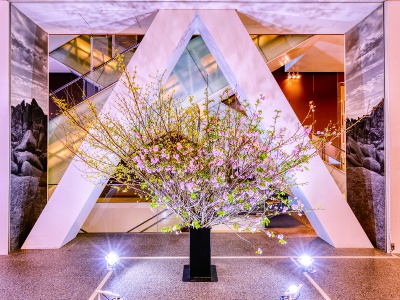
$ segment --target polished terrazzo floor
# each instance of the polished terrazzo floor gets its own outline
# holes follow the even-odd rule
[[[21,250],[6,256],[0,256],[0,299],[28,300],[89,299],[97,299],[95,291],[98,288],[119,293],[124,300],[145,299],[278,299],[290,284],[304,284],[299,300],[338,299],[397,299],[400,294],[400,257],[374,249],[336,249],[309,233],[300,238],[295,232],[286,231],[287,245],[279,245],[276,239],[269,239],[263,233],[242,234],[251,244],[244,241],[232,233],[213,233],[212,238],[212,248],[213,262],[217,267],[219,281],[215,283],[182,283],[183,265],[188,263],[188,234],[184,233],[180,235],[151,233],[145,234],[82,234],[59,250]],[[304,252],[314,256],[317,273],[305,275],[293,260]],[[115,271],[111,272],[107,271],[104,257],[111,250],[116,251],[122,258]],[[262,256],[256,256],[253,247],[263,249]]]

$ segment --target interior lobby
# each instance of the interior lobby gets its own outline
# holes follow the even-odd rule
[[[172,1],[164,0],[144,1],[0,0],[0,60],[3,67],[0,73],[0,136],[3,141],[0,151],[0,299],[249,299],[395,299],[400,292],[400,187],[397,182],[400,177],[400,127],[395,116],[399,113],[400,77],[399,0],[255,1]],[[230,107],[247,115],[239,99],[247,99],[252,106],[260,98],[267,98],[262,104],[262,118],[271,121],[276,110],[282,111],[279,127],[294,131],[300,124],[311,128],[310,140],[318,139],[328,124],[334,124],[341,134],[321,147],[317,155],[310,160],[306,170],[296,172],[297,181],[307,183],[294,187],[286,193],[289,200],[299,199],[305,208],[304,212],[271,216],[269,226],[243,232],[235,226],[220,224],[211,228],[211,263],[216,270],[215,279],[185,281],[185,266],[192,265],[192,251],[189,230],[176,230],[177,217],[172,207],[152,208],[151,203],[132,190],[125,191],[109,177],[85,180],[85,164],[66,147],[68,138],[67,119],[55,103],[55,97],[65,98],[67,105],[84,116],[89,115],[91,102],[98,111],[110,109],[123,91],[124,73],[118,68],[118,60],[122,60],[127,69],[135,73],[138,84],[147,85],[156,77],[162,84],[163,90],[198,103],[206,98],[218,99],[223,94],[234,100]],[[84,138],[72,142],[79,148],[90,144]],[[301,258],[304,253],[311,257],[310,267],[304,265]],[[113,263],[109,259],[110,252],[118,254]],[[85,151],[89,153],[96,150],[90,145]]]

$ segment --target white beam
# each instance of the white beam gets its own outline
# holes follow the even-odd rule
[[[80,160],[73,159],[47,205],[43,211],[24,244],[22,249],[49,248],[58,248],[75,238],[83,224],[96,202],[102,190],[101,183],[108,178],[98,178],[97,185],[85,180],[83,172],[86,168]],[[193,28],[190,32],[190,23],[194,20],[195,11],[160,11],[156,17],[144,38],[127,67],[131,72],[136,69],[137,75],[136,79],[138,84],[145,84],[152,80],[150,76],[155,76],[166,69],[165,80],[169,76],[193,34]],[[103,109],[105,111],[112,109],[116,96],[112,92]],[[113,91],[123,91],[125,87],[119,81]],[[81,147],[86,147],[84,142]]]
[[[400,253],[400,187],[399,183],[400,179],[400,124],[397,117],[400,113],[400,87],[399,83],[400,79],[399,73],[400,65],[400,41],[399,37],[400,19],[400,2],[386,1],[384,6],[385,50],[385,162],[386,202],[387,243],[388,241],[387,250],[390,251],[391,242],[395,244],[395,253]]]
[[[10,3],[3,0],[0,4],[0,60],[0,65],[2,69],[0,73],[0,117],[1,121],[0,132],[0,140],[2,141],[2,145],[0,148],[0,159],[1,163],[0,174],[0,255],[8,254],[9,250],[9,219],[10,179],[10,150],[11,146],[10,109]]]
[[[264,125],[267,129],[272,123],[275,110],[281,110],[282,113],[278,123],[282,128],[286,128],[290,132],[296,131],[300,123],[290,105],[248,34],[235,11],[199,11],[200,21],[198,25],[199,31],[228,81],[231,87],[237,89],[241,99],[247,99],[252,105],[261,94],[266,96],[267,100],[262,102],[263,118]],[[310,210],[306,214],[319,237],[335,247],[344,248],[371,248],[372,245],[327,169],[321,158],[316,155],[308,165],[309,171],[296,173],[299,182],[309,182],[304,186],[300,186],[292,190],[295,194]],[[322,210],[312,210],[322,206]]]

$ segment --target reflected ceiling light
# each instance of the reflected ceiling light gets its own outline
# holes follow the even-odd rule
[[[296,285],[291,285],[280,298],[280,300],[294,300],[299,299],[300,295],[300,291],[303,286],[303,284],[300,284]]]
[[[301,265],[304,272],[311,273],[315,273],[316,271],[316,270],[312,265],[314,261],[314,259],[308,255],[306,254],[302,254],[297,260]]]
[[[107,262],[107,269],[110,270],[114,270],[116,266],[120,259],[118,255],[114,252],[110,252],[105,258]]]
[[[298,79],[302,76],[298,73],[300,72],[289,72],[287,76],[289,80],[290,79]]]

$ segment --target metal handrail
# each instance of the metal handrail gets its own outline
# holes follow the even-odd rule
[[[139,232],[142,233],[154,226],[166,219],[173,215],[175,213],[173,212],[171,213],[165,217],[157,221],[144,229]]]
[[[158,213],[146,220],[137,225],[126,232],[126,233],[130,233],[131,232],[142,225],[153,219],[159,215],[163,213],[169,209],[164,209],[164,210]],[[155,225],[157,223],[155,223],[149,227],[144,230],[146,230],[151,227]]]
[[[346,157],[344,156],[346,155],[346,151],[330,143],[324,142],[323,143],[319,153],[323,161],[336,168],[343,171],[345,167],[345,163],[341,160]],[[335,157],[327,153],[326,148],[328,145],[333,148],[333,149],[336,153]],[[329,157],[333,159],[334,159],[340,163],[339,167],[335,164],[333,164],[329,163]],[[316,135],[312,134],[311,138],[317,137]]]
[[[71,85],[84,78],[89,76],[89,75],[105,66],[111,62],[116,60],[116,57],[114,57],[108,60],[109,61],[104,62],[98,66],[95,67],[91,70],[77,78],[59,88],[54,91],[49,91],[54,95],[59,92]],[[138,44],[133,45],[130,47],[121,52],[120,54],[124,54],[138,47],[140,43],[136,43]]]

